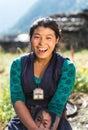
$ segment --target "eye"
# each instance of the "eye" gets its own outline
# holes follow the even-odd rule
[[[39,116],[36,120],[40,122],[41,120],[41,118]]]
[[[34,38],[39,39],[37,38],[41,38],[38,36],[34,36]]]
[[[50,39],[49,40],[53,38],[51,37],[46,37],[46,39]]]

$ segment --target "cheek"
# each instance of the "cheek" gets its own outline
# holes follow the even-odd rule
[[[54,47],[55,49],[56,43],[52,41],[51,43],[50,41],[49,47],[50,45],[50,49],[51,47],[53,51]]]
[[[31,40],[31,44],[33,45],[36,44],[36,41],[33,37]]]
[[[35,48],[37,46],[36,42],[32,41],[31,40],[31,44],[32,48]]]

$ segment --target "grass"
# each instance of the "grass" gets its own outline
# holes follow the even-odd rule
[[[74,52],[74,58],[73,56],[72,58],[71,51],[69,51],[61,52],[63,56],[64,55],[66,57],[67,57],[71,60],[73,61],[76,66],[77,70],[79,67],[79,66],[83,66],[88,67],[88,50],[82,50],[80,51]]]
[[[9,73],[11,61],[19,55],[15,54],[1,52],[0,55],[0,98],[2,94],[1,92],[3,87],[7,87],[9,83]]]

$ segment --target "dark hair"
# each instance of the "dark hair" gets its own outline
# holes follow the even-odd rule
[[[60,37],[59,38],[60,40],[61,36],[61,29],[60,29],[58,24],[57,21],[49,17],[47,18],[40,18],[35,21],[30,27],[30,32],[29,33],[30,37],[30,41],[31,39],[35,29],[40,26],[46,27],[47,29],[47,27],[53,30],[55,33],[56,38]],[[55,51],[58,47],[58,44],[56,44]]]

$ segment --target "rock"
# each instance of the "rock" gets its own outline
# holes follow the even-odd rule
[[[78,108],[77,114],[72,117],[72,116],[68,118],[69,121],[73,129],[74,130],[88,130],[88,94],[87,94],[80,92],[76,92],[78,93],[74,93],[71,95],[69,100],[74,104],[76,104]]]

